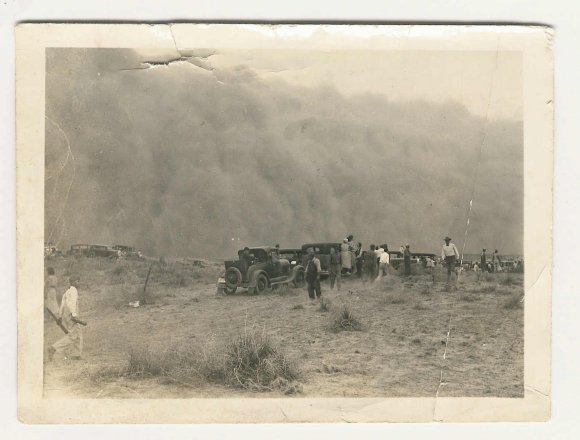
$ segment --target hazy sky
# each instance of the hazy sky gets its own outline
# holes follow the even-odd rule
[[[400,101],[425,100],[437,102],[455,101],[464,105],[472,113],[494,119],[503,118],[522,119],[522,71],[521,56],[520,52],[470,51],[371,51],[367,50],[341,51],[269,50],[244,51],[220,50],[197,51],[204,55],[214,53],[204,61],[206,65],[221,70],[245,64],[265,80],[280,79],[292,84],[307,86],[330,84],[348,96],[368,92],[379,93],[391,100]],[[176,55],[156,51],[139,51],[145,60],[157,60]]]

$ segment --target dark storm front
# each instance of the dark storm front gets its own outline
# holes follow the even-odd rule
[[[367,62],[366,68],[348,66],[349,54],[315,57],[310,52],[258,51],[235,53],[213,50],[186,51],[179,56],[124,49],[48,49],[47,54],[45,217],[45,394],[71,394],[81,397],[196,397],[276,395],[321,396],[523,396],[523,155],[521,115],[516,105],[511,112],[492,103],[517,101],[517,96],[492,97],[489,86],[512,91],[510,75],[500,73],[518,65],[518,59],[480,54],[350,54]],[[462,103],[447,80],[432,83],[438,93],[419,99],[400,87],[381,87],[366,71],[376,63],[394,63],[400,68],[385,70],[385,81],[401,85],[408,81],[392,72],[407,71],[421,89],[421,70],[408,68],[423,63],[431,74],[454,74],[443,66],[457,66],[457,88],[475,92]],[[470,65],[495,66],[499,77],[466,84]],[[477,96],[489,97],[490,104],[480,105]],[[352,82],[350,68],[364,81]]]

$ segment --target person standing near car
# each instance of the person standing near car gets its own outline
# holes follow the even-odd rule
[[[346,238],[345,238],[340,246],[341,256],[342,272],[345,273],[350,273],[352,269],[351,255],[350,251],[350,247],[348,243],[348,239]]]
[[[329,277],[330,275],[330,289],[333,289],[336,281],[337,288],[340,292],[341,288],[341,269],[342,271],[341,255],[334,247],[330,247]]]
[[[320,260],[316,257],[313,249],[309,247],[308,252],[308,261],[306,269],[306,277],[308,293],[311,300],[318,298],[322,296],[320,281],[320,275],[321,269]]]
[[[450,281],[452,271],[455,271],[456,262],[459,257],[459,253],[454,243],[451,242],[451,238],[447,235],[444,239],[445,243],[442,248],[441,258],[445,263],[447,267],[447,283],[451,282]]]

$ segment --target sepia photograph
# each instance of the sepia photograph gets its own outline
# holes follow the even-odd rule
[[[190,25],[198,39],[170,29],[173,41],[155,45],[119,37],[118,44],[48,44],[42,48],[42,95],[34,121],[38,136],[35,193],[40,218],[34,240],[35,292],[34,318],[36,322],[42,401],[138,401],[166,399],[251,402],[283,399],[299,406],[305,399],[373,399],[426,398],[430,402],[454,398],[495,398],[503,402],[523,402],[529,393],[549,400],[549,391],[528,384],[527,368],[537,369],[528,347],[538,335],[526,333],[530,307],[540,307],[536,330],[546,325],[549,350],[549,287],[551,184],[550,113],[542,121],[549,129],[535,139],[545,143],[535,150],[526,144],[531,120],[530,81],[525,75],[527,41],[544,52],[545,31],[481,30],[483,44],[471,45],[469,32],[405,35],[401,27],[283,26]],[[536,150],[544,160],[532,161],[539,173],[525,167]],[[547,212],[548,218],[529,215],[527,209]],[[543,90],[551,97],[551,83],[546,79]],[[308,421],[285,415],[286,421]]]

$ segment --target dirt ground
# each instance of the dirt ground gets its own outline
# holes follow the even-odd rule
[[[427,273],[404,278],[394,272],[377,282],[365,285],[358,279],[343,279],[342,289],[330,291],[328,281],[322,283],[323,296],[329,310],[321,312],[319,302],[309,300],[305,289],[281,288],[260,296],[249,295],[243,291],[231,296],[216,293],[216,281],[222,269],[222,263],[213,261],[171,260],[164,271],[154,264],[147,290],[151,304],[133,309],[128,303],[138,299],[151,262],[96,259],[61,259],[47,260],[46,265],[54,267],[59,280],[58,300],[67,287],[67,276],[73,272],[81,275],[79,295],[81,317],[86,320],[83,360],[73,361],[60,354],[51,363],[45,358],[45,395],[96,398],[178,398],[201,397],[278,397],[281,391],[255,392],[205,382],[179,383],[156,377],[129,377],[111,372],[123,369],[131,350],[141,346],[155,352],[195,345],[205,347],[227,341],[249,329],[266,333],[274,343],[300,370],[301,397],[364,397],[479,396],[523,397],[523,301],[523,275],[497,273],[478,280],[475,273],[462,273],[455,285],[447,286],[439,267],[435,284]],[[334,318],[346,304],[362,325],[362,331],[331,331]],[[63,335],[61,331],[48,317],[45,321],[45,350]]]

